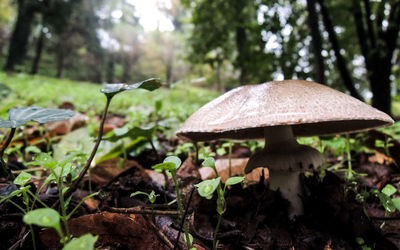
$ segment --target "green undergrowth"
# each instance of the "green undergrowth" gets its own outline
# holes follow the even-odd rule
[[[0,117],[6,119],[8,109],[15,107],[34,105],[49,108],[56,108],[64,102],[71,102],[75,107],[76,111],[88,114],[100,114],[104,107],[105,99],[104,95],[99,91],[103,85],[86,82],[80,82],[63,79],[52,78],[38,75],[34,76],[27,74],[7,74],[0,71],[0,83],[4,84],[13,91],[6,97],[0,97]],[[214,92],[200,88],[182,85],[169,89],[163,88],[154,93],[150,93],[143,90],[138,90],[138,94],[134,96],[124,93],[114,99],[109,111],[112,113],[126,116],[128,120],[133,122],[147,116],[154,110],[154,105],[156,101],[162,101],[162,108],[160,111],[160,115],[165,118],[176,118],[181,122],[200,107],[217,96],[218,94]]]

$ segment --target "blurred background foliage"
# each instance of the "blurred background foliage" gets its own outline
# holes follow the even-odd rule
[[[223,92],[239,85],[294,78],[313,80],[346,92],[392,115],[400,115],[400,110],[398,90],[400,82],[399,51],[400,0],[251,0],[141,0],[0,0],[0,65],[5,72],[16,72],[100,83],[105,82],[132,82],[155,76],[161,78],[170,86],[176,84],[202,86]],[[145,5],[154,5],[152,9],[143,9]]]

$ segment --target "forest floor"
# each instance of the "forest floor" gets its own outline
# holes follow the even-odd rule
[[[215,97],[215,93],[197,89],[174,90],[161,89],[158,93],[126,94],[116,97],[105,125],[106,133],[105,138],[110,138],[125,128],[154,126],[150,140],[138,140],[139,136],[103,142],[88,174],[69,202],[69,211],[81,201],[85,201],[68,221],[70,234],[75,237],[89,233],[99,236],[95,246],[101,249],[186,249],[180,216],[174,179],[155,171],[151,167],[162,162],[169,154],[181,158],[182,164],[177,172],[177,181],[180,187],[185,220],[196,249],[212,249],[214,231],[218,223],[217,194],[210,199],[201,197],[194,185],[204,180],[216,177],[210,168],[200,166],[206,156],[214,156],[221,180],[225,181],[228,177],[229,156],[227,143],[216,142],[194,145],[180,140],[174,136],[174,132],[189,114],[208,101]],[[397,130],[378,130],[351,136],[352,148],[349,159],[344,149],[347,138],[341,137],[313,138],[309,145],[325,144],[326,164],[316,172],[302,174],[304,214],[288,219],[288,201],[282,198],[279,192],[268,189],[268,170],[264,169],[247,178],[243,185],[230,185],[224,195],[226,202],[217,237],[219,249],[400,249],[400,215],[397,201],[400,185],[400,146],[397,135]],[[60,163],[69,151],[78,150],[88,154],[93,144],[104,100],[100,94],[96,95],[92,84],[59,83],[49,78],[29,78],[24,75],[9,77],[0,73],[0,81],[11,88],[11,94],[1,100],[0,116],[6,120],[6,110],[14,106],[36,105],[74,109],[81,116],[65,121],[52,123],[45,126],[30,123],[17,133],[6,155],[9,166],[17,176],[22,170],[33,174],[27,185],[38,196],[42,203],[50,207],[60,198],[55,182],[45,182],[53,170],[40,165],[31,164],[39,152],[48,153]],[[22,220],[24,215],[15,205],[24,206],[22,196],[15,196],[8,200],[0,200],[0,249],[34,249],[29,227]],[[232,173],[241,175],[247,158],[263,144],[233,142],[231,155]],[[54,229],[33,226],[37,249],[53,249],[62,248],[59,237]],[[0,195],[5,197],[19,188],[10,181],[0,177]],[[130,196],[137,191],[158,194],[153,205],[147,195]],[[36,90],[20,92],[28,81],[35,81]],[[78,158],[70,160],[79,170],[82,166]],[[64,186],[68,187],[72,175],[65,175]],[[348,161],[352,163],[352,178],[348,178]],[[94,191],[100,193],[89,199],[83,199]],[[2,138],[7,134],[7,130],[1,130]],[[41,203],[37,201],[36,208],[43,207]],[[376,142],[386,142],[383,146]]]

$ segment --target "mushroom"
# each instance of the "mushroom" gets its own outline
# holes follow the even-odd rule
[[[251,157],[245,169],[246,174],[258,167],[267,167],[269,171],[271,190],[279,189],[283,197],[290,202],[289,212],[290,218],[302,214],[301,187],[299,174],[305,170],[315,168],[321,165],[324,159],[321,153],[317,150],[297,143],[296,137],[301,137],[364,131],[373,128],[391,125],[393,121],[390,116],[350,96],[328,87],[314,82],[301,80],[286,80],[282,81],[273,81],[256,85],[248,85],[235,88],[206,104],[188,118],[181,128],[177,131],[177,135],[194,141],[207,141],[219,139],[233,139],[244,140],[265,138],[265,148]]]

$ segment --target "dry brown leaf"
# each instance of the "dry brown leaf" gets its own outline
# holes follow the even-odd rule
[[[231,176],[240,175],[240,176],[244,175],[244,170],[247,164],[249,158],[237,158],[235,159],[231,159]],[[215,163],[218,173],[223,183],[229,178],[229,159],[217,159]],[[265,179],[268,179],[268,168],[256,168],[250,173],[246,175],[246,182],[250,183],[259,182],[261,176],[264,169]],[[203,167],[199,169],[202,180],[211,179],[216,177],[215,173],[213,169],[209,167]]]
[[[167,249],[167,247],[160,241],[158,237],[142,215],[110,213],[111,212],[103,212],[94,214],[86,215],[76,218],[70,220],[68,224],[72,235],[76,237],[89,233],[99,236],[97,243],[102,245],[118,247],[120,249],[157,249]],[[54,230],[48,229],[40,234],[40,239],[46,248],[60,248],[59,238]]]

